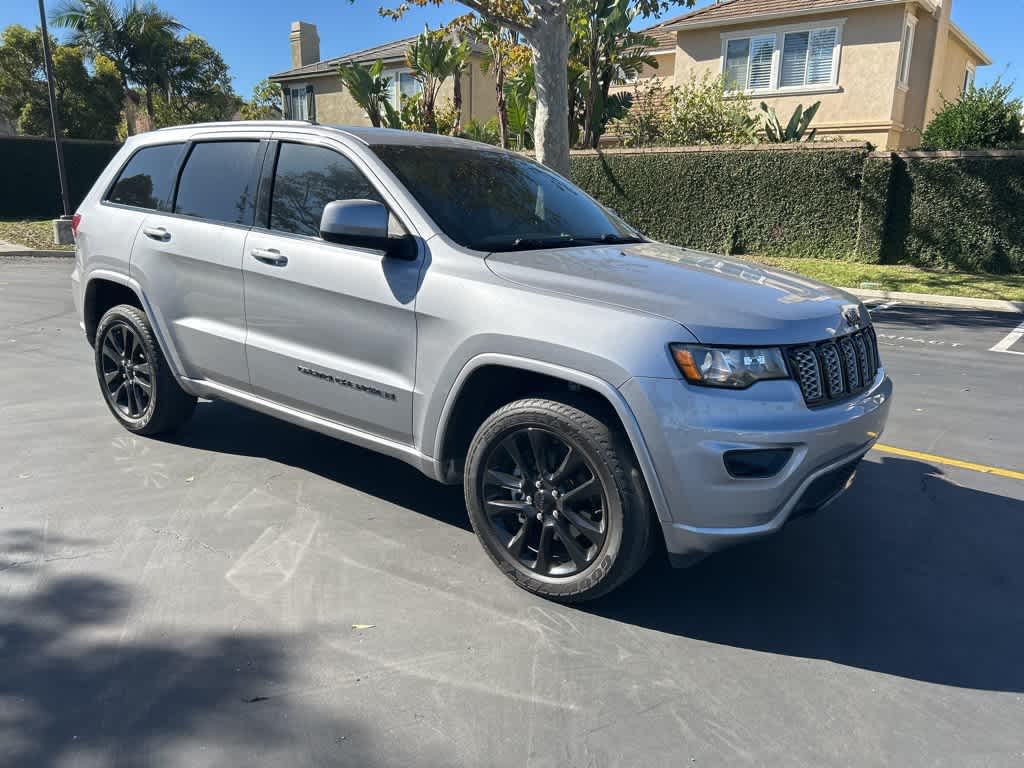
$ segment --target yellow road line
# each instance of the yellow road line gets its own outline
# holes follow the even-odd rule
[[[1024,473],[1008,469],[973,463],[951,458],[879,444],[875,444],[873,449],[881,452],[920,460],[998,476],[1018,480],[1024,480]]]

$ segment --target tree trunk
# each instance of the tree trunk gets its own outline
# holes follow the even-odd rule
[[[599,64],[599,54],[600,38],[598,28],[598,21],[595,14],[591,19],[590,37],[588,42],[587,69],[587,86],[583,125],[584,131],[583,145],[589,148],[594,141],[594,127],[596,106],[598,102],[597,95],[597,88]]]
[[[508,149],[508,118],[507,107],[504,89],[505,74],[503,69],[504,63],[503,61],[500,66],[495,58],[495,82],[496,92],[497,114],[499,126],[499,132],[500,146],[504,149]]]
[[[535,71],[536,109],[534,124],[534,141],[537,160],[564,176],[569,177],[568,79],[567,75],[569,35],[565,6],[560,4],[551,8],[550,12],[536,15],[525,37],[533,56]]]
[[[453,105],[455,113],[451,132],[453,136],[458,136],[461,131],[462,101],[462,72],[456,72],[453,76]]]
[[[147,129],[151,131],[156,128],[156,124],[153,87],[147,85],[145,89],[146,108],[149,124]]]

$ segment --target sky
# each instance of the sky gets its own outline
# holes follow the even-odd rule
[[[322,57],[327,58],[417,33],[427,24],[436,26],[463,12],[463,6],[450,3],[440,7],[412,8],[400,22],[379,18],[377,11],[381,4],[398,5],[385,0],[235,0],[158,0],[159,5],[219,50],[230,68],[236,89],[243,96],[248,96],[254,84],[268,75],[290,68],[289,30],[292,20],[310,21],[318,26]],[[977,70],[977,84],[987,84],[1000,75],[1005,82],[1015,81],[1015,95],[1024,98],[1024,46],[1019,33],[1024,26],[1024,0],[953,0],[953,20],[988,53],[994,64]],[[32,27],[38,24],[37,0],[0,0],[0,29],[14,22]],[[45,0],[48,13],[57,5],[57,0]],[[697,6],[707,5],[707,0],[698,0]]]

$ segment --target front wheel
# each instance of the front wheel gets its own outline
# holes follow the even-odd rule
[[[650,552],[650,504],[626,438],[617,429],[583,409],[564,402],[539,398],[516,401],[496,411],[482,424],[470,445],[464,487],[471,523],[488,554],[507,576],[529,592],[564,602],[580,602],[604,595],[632,576],[644,563]]]

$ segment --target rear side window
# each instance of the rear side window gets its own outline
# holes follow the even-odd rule
[[[325,147],[290,143],[281,143],[277,161],[271,201],[270,229],[296,234],[318,236],[322,211],[328,203],[337,200],[360,199],[382,200],[363,173],[346,157]]]
[[[123,169],[108,196],[108,201],[120,204],[155,210],[168,211],[176,171],[183,144],[179,143],[144,147],[134,154]]]
[[[180,177],[174,205],[174,213],[223,222],[251,226],[254,220],[257,186],[257,160],[260,147],[259,140],[246,141],[222,141],[198,143],[193,146]]]

